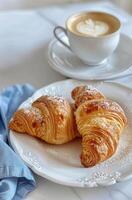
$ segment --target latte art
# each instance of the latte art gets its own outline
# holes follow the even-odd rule
[[[109,30],[109,28],[108,24],[102,21],[92,20],[93,19],[88,19],[84,21],[80,21],[76,26],[77,31],[80,33],[91,36],[96,37],[98,36],[107,34]]]

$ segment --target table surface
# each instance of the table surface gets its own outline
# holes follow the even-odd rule
[[[33,85],[37,88],[39,88],[52,82],[65,79],[65,77],[59,74],[51,69],[48,63],[48,58],[47,53],[49,41],[53,38],[53,28],[58,24],[63,25],[66,18],[71,14],[77,11],[84,10],[94,10],[95,8],[99,10],[104,10],[112,13],[118,16],[122,22],[122,32],[132,37],[132,18],[127,14],[121,10],[114,6],[108,1],[102,1],[102,3],[97,3],[73,4],[62,6],[57,6],[47,7],[43,9],[20,11],[0,12],[0,22],[1,26],[0,33],[0,89],[9,85],[19,83],[23,83],[27,82]],[[65,200],[69,199],[74,200],[88,200],[86,199],[100,200],[104,199],[111,200],[128,200],[132,199],[132,180],[117,184],[112,186],[89,189],[83,188],[79,188],[63,186],[49,181],[36,175],[35,175],[37,186],[36,190],[35,190],[26,197],[26,200],[61,200]],[[132,82],[132,76],[119,79],[113,81],[118,82],[130,86]]]

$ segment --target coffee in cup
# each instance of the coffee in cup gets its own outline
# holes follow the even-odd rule
[[[72,17],[71,19],[71,17],[68,19],[67,28],[74,33],[77,34],[84,36],[99,37],[99,36],[108,35],[113,33],[117,31],[117,30],[120,26],[119,20],[111,15],[109,14],[98,12],[90,12],[88,13],[81,14],[83,13],[81,13]]]
[[[121,24],[119,20],[119,19],[112,15],[104,12],[83,12],[72,15],[68,18],[66,22],[66,29],[62,27],[58,26],[54,29],[54,34],[57,39],[64,45],[69,49],[73,51],[83,62],[89,65],[97,65],[101,64],[107,60],[107,59],[113,52],[116,48],[118,44],[120,35],[120,30]],[[65,43],[59,36],[57,30],[59,29],[64,32],[67,36],[69,41],[70,46]]]

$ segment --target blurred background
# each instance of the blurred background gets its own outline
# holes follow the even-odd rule
[[[48,5],[68,3],[81,2],[91,2],[89,1],[93,2],[95,0],[0,0],[0,10],[4,10],[21,9],[28,9],[42,7]],[[132,0],[109,0],[130,13],[132,13]],[[97,2],[101,1],[105,1],[105,2],[108,0],[96,0],[96,2],[99,1]]]

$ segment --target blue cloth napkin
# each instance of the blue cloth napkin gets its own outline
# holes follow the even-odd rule
[[[32,95],[34,91],[35,91],[33,87],[28,84],[24,84],[26,85],[16,85],[9,87],[1,92],[0,95],[0,200],[20,200],[22,199],[30,192],[35,188],[35,181],[32,173],[17,154],[13,151],[9,145],[8,138],[8,123],[12,115],[16,110],[20,104],[30,96]]]

